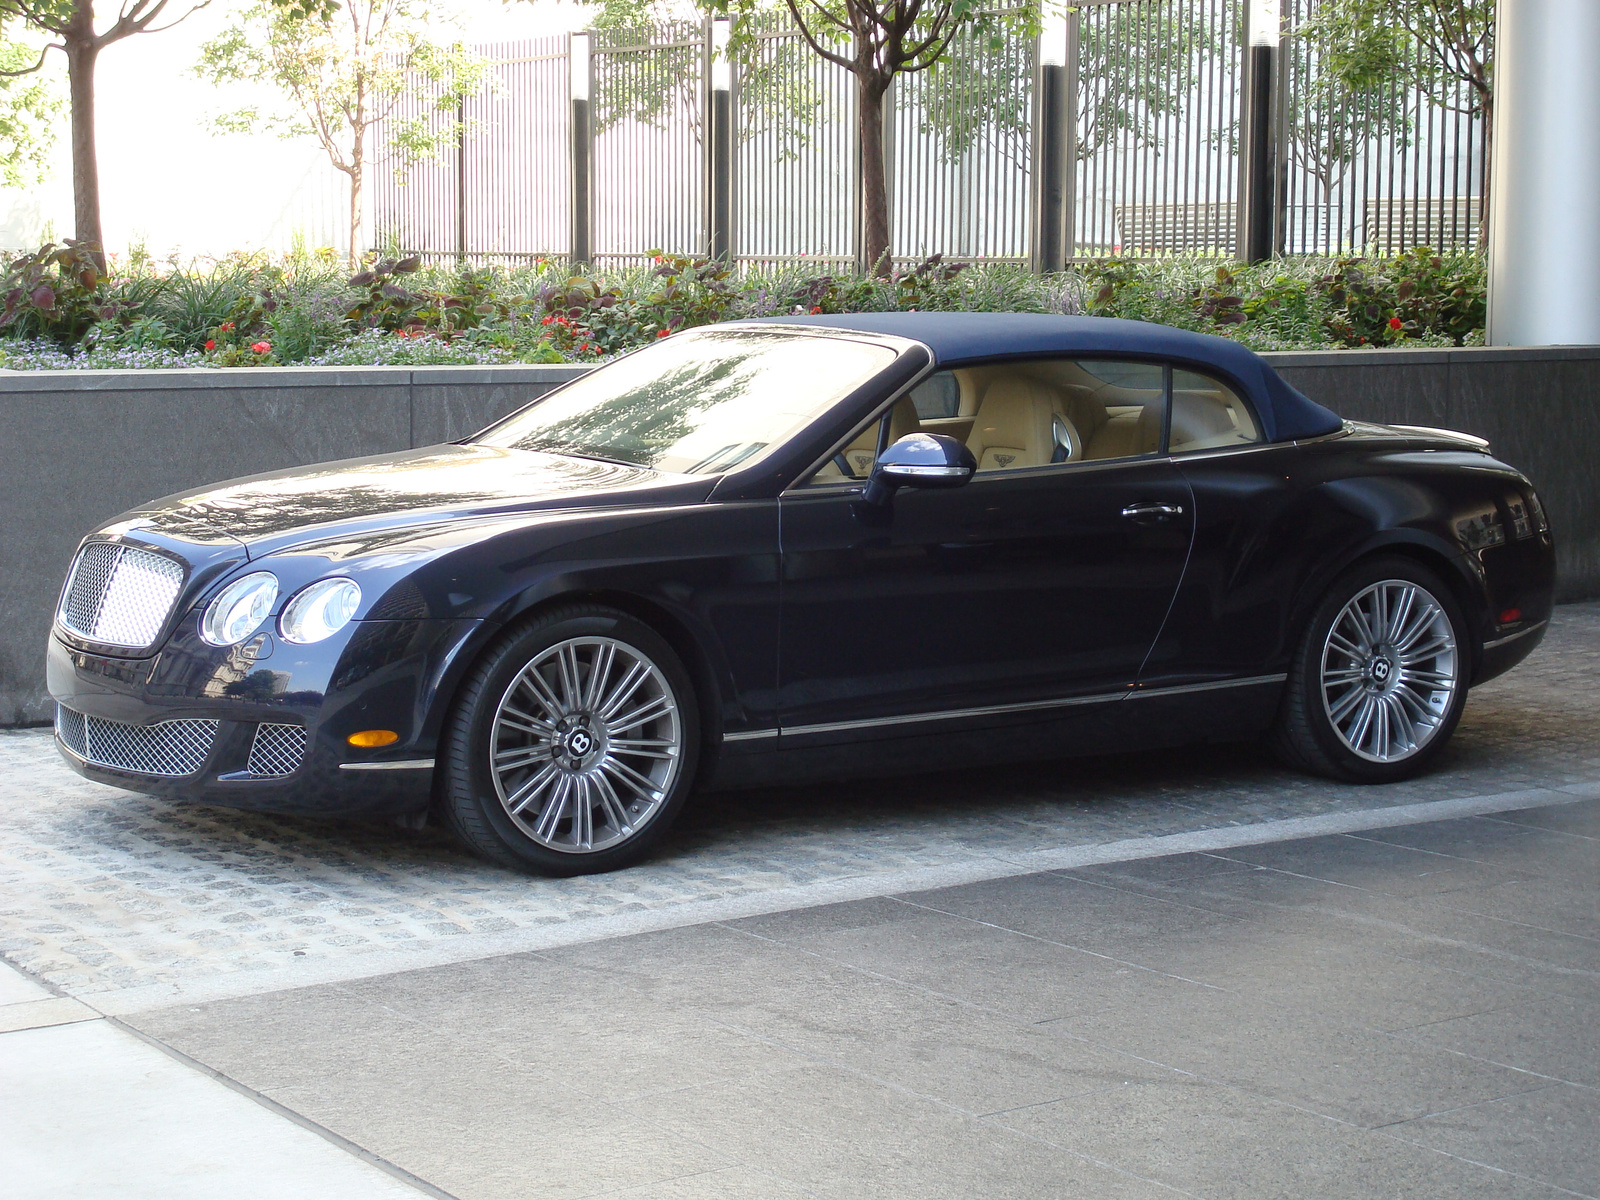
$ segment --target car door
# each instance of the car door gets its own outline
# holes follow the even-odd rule
[[[1114,398],[1142,403],[1101,406],[1124,419],[1137,409],[1147,441],[1130,441],[1127,430],[1067,417],[1082,396],[1043,364],[1027,364],[1028,377],[1009,377],[1003,365],[963,380],[963,386],[988,393],[974,415],[973,445],[980,467],[968,485],[950,490],[901,489],[887,506],[866,505],[858,487],[842,481],[794,486],[781,498],[782,577],[779,708],[785,747],[1057,717],[1064,709],[1121,695],[1130,688],[1164,620],[1181,578],[1192,533],[1189,484],[1161,452],[1167,375],[1159,365],[1118,364],[1122,384],[1104,384]],[[1041,430],[1067,425],[1069,446],[982,445],[982,428],[998,425],[1002,442],[1029,442],[989,417],[1010,380],[1009,396],[1025,392]]]

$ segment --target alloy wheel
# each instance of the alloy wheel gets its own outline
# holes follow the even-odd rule
[[[521,669],[501,697],[493,718],[489,746],[491,774],[501,806],[520,830],[539,845],[566,854],[589,854],[612,848],[635,837],[660,811],[677,779],[683,759],[683,727],[677,698],[662,669],[639,649],[612,637],[588,636],[567,639],[545,649]]]
[[[1452,623],[1440,602],[1428,590],[1408,580],[1388,579],[1369,585],[1348,601],[1334,621],[1322,648],[1320,684],[1324,707],[1335,734],[1350,751],[1369,762],[1388,763],[1401,761],[1418,753],[1443,726],[1458,686],[1461,659]]]

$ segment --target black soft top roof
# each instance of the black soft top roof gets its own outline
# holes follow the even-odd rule
[[[767,318],[747,323],[816,326],[897,336],[922,342],[933,351],[938,366],[945,368],[1011,356],[1059,355],[1157,358],[1212,370],[1236,381],[1245,391],[1261,419],[1268,441],[1287,441],[1330,433],[1340,428],[1342,418],[1290,387],[1257,354],[1230,340],[1154,324],[1106,318],[1019,313],[945,313],[895,312]]]

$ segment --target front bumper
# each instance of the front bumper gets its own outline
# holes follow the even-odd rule
[[[58,704],[57,745],[68,762],[87,778],[140,793],[262,811],[319,816],[390,815],[420,811],[429,804],[441,707],[447,704],[458,654],[481,625],[475,621],[359,621],[323,644],[293,647],[261,634],[238,647],[210,648],[183,625],[151,659],[113,659],[77,649],[53,635],[47,659],[49,689]],[[349,746],[349,734],[366,729],[394,730],[400,740],[379,750]]]

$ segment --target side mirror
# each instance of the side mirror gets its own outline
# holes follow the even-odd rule
[[[899,487],[946,488],[961,486],[969,480],[976,469],[976,461],[970,450],[960,441],[945,435],[917,433],[900,437],[880,455],[871,470],[863,498],[868,504],[885,505]]]

